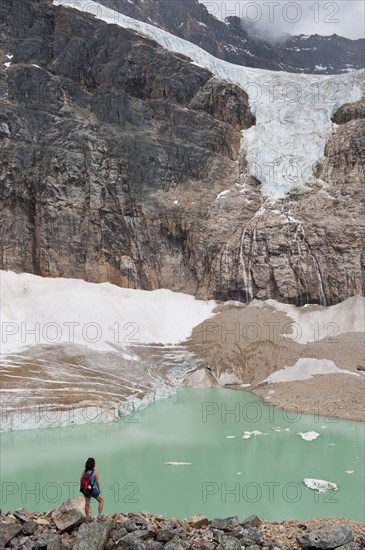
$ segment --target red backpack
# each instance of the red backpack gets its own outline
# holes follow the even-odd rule
[[[80,492],[84,494],[84,496],[88,496],[91,494],[93,486],[92,480],[93,474],[93,470],[89,470],[87,471],[85,470],[81,479],[80,484]]]

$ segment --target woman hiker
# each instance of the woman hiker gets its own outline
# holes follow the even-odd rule
[[[91,497],[95,498],[98,502],[98,516],[102,515],[104,500],[101,493],[98,476],[98,473],[95,469],[95,459],[90,457],[87,460],[85,464],[85,468],[81,475],[80,482],[80,492],[84,493],[85,499],[85,510],[86,518],[89,518],[90,514],[90,501]]]

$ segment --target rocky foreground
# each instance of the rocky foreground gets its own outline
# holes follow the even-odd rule
[[[23,508],[12,513],[8,512],[0,516],[0,548],[8,548],[30,550],[44,549],[49,550],[163,550],[265,550],[325,549],[358,550],[365,547],[365,533],[364,524],[347,519],[315,519],[303,522],[295,521],[287,521],[279,523],[269,523],[261,520],[256,516],[251,516],[243,521],[239,520],[237,516],[221,519],[208,520],[206,516],[200,514],[184,520],[169,518],[144,512],[136,513],[119,513],[86,520],[83,508],[83,498],[76,500],[68,500],[59,507],[46,513],[31,513]]]

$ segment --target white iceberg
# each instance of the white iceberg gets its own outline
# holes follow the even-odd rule
[[[301,436],[303,440],[310,441],[314,440],[318,438],[320,434],[314,431],[310,431],[308,432],[298,432],[297,436],[298,435]]]
[[[334,491],[338,491],[338,487],[336,483],[323,480],[307,478],[306,477],[303,481],[306,486],[307,487],[313,490],[317,490],[321,493],[330,490]]]
[[[263,432],[255,430],[251,432],[249,431],[244,431],[243,436],[242,434],[242,439],[248,439],[252,436],[261,435],[265,435],[267,434],[263,434]]]
[[[190,462],[181,462],[169,461],[171,462],[166,462],[163,464],[168,465],[178,466],[185,465],[192,465],[192,463]]]

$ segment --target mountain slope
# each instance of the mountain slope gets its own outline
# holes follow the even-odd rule
[[[327,36],[311,35],[290,36],[284,41],[275,44],[256,38],[249,33],[238,17],[230,16],[224,23],[211,15],[205,6],[196,0],[129,0],[102,0],[100,3],[125,15],[156,26],[201,47],[216,57],[236,64],[252,67],[283,71],[324,74],[338,74],[360,69],[365,67],[365,40],[351,40],[337,35]],[[90,9],[89,4],[84,1],[86,12]]]
[[[218,78],[181,55],[172,53],[137,32],[104,22],[82,12],[46,2],[5,0],[3,4],[4,24],[1,29],[1,54],[8,67],[1,74],[1,170],[0,174],[2,245],[0,267],[47,276],[73,277],[95,282],[109,281],[121,286],[147,289],[168,288],[207,298],[230,299],[273,298],[298,304],[313,302],[331,304],[363,291],[363,154],[363,101],[336,109],[336,101],[321,111],[325,120],[333,110],[337,127],[321,136],[324,159],[317,158],[316,177],[276,199],[262,195],[259,181],[248,172],[247,148],[241,146],[242,131],[249,132],[258,125],[243,88]],[[362,75],[348,75],[349,83]]]

